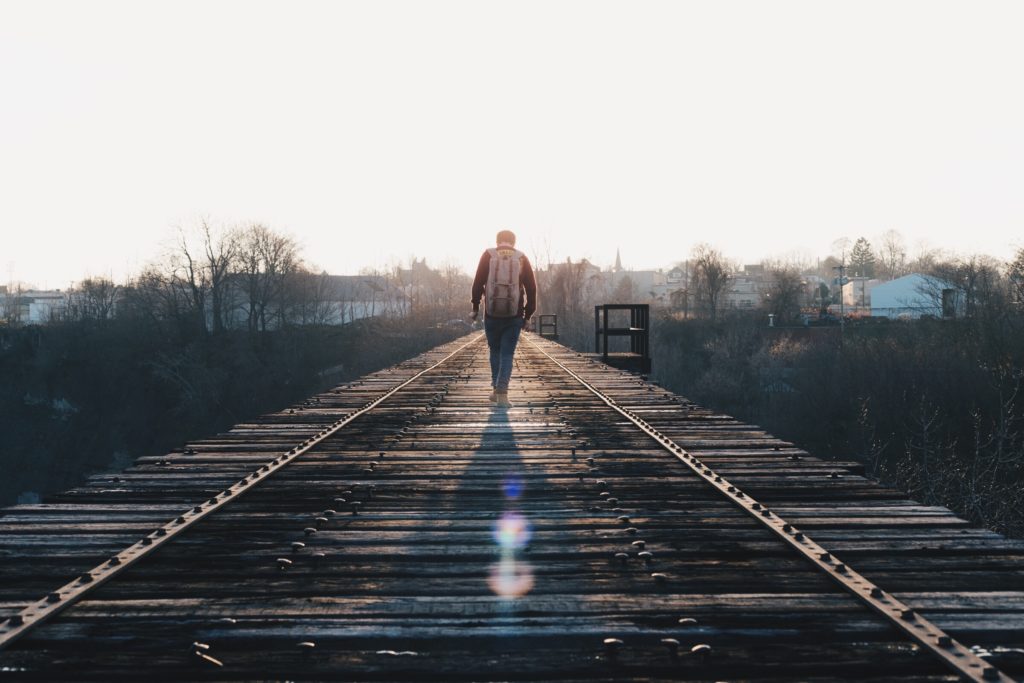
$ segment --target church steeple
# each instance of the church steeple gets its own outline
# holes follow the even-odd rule
[[[613,268],[613,272],[621,272],[622,268],[620,251],[617,247],[616,254],[615,264]]]

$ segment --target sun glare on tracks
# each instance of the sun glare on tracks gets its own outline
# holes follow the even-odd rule
[[[529,541],[531,533],[531,525],[527,519],[516,513],[505,513],[497,523],[494,532],[494,538],[503,551],[517,550],[526,546]]]
[[[493,537],[499,548],[500,560],[491,566],[488,578],[488,585],[494,594],[504,599],[513,599],[525,596],[533,588],[534,580],[532,568],[529,563],[516,557],[517,553],[528,545],[532,534],[532,526],[529,520],[517,511],[507,509],[496,522],[492,532]],[[507,504],[513,503],[522,497],[525,487],[522,477],[516,474],[510,474],[502,481],[502,490]]]
[[[512,552],[505,551],[500,561],[492,565],[488,580],[488,584],[492,591],[498,596],[505,599],[512,599],[522,597],[529,593],[535,583],[531,566],[525,561],[516,560]]]
[[[506,499],[511,501],[518,500],[523,493],[524,485],[522,478],[516,475],[510,475],[504,480],[502,488]]]

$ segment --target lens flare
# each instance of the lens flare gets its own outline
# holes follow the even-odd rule
[[[525,547],[529,542],[531,535],[531,530],[529,522],[519,514],[506,512],[498,522],[494,530],[494,539],[503,550],[513,550]]]
[[[524,483],[521,477],[514,475],[509,475],[504,481],[502,486],[505,497],[509,500],[518,500],[524,492]]]
[[[531,567],[528,563],[517,561],[510,553],[504,555],[500,561],[491,566],[488,584],[492,591],[501,598],[510,599],[524,596],[533,588],[534,580]]]

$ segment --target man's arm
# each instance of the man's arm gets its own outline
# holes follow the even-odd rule
[[[471,295],[472,297],[471,301],[473,310],[474,319],[479,310],[479,305],[484,292],[485,287],[489,272],[490,253],[485,250],[480,259],[472,287]]]
[[[531,319],[537,307],[537,287],[535,275],[529,260],[524,254],[521,264],[521,272],[520,281],[525,291],[526,298],[524,315],[527,320]]]

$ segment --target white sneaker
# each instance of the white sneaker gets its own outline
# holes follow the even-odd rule
[[[514,406],[508,399],[507,392],[496,392],[497,396],[496,401],[496,406],[503,408],[510,408]]]

